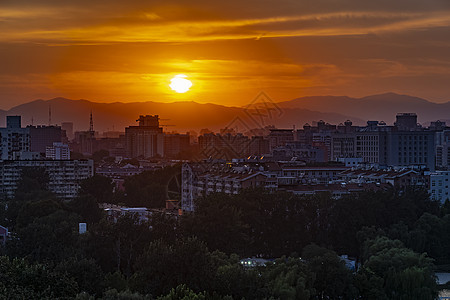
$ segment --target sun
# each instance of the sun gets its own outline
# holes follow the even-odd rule
[[[190,87],[193,85],[191,81],[187,79],[186,80],[187,76],[182,74],[178,74],[180,75],[176,75],[169,81],[171,81],[170,85],[169,85],[171,89],[178,93],[184,93],[188,91],[189,91]]]

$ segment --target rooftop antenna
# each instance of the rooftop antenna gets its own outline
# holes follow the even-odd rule
[[[32,115],[31,120],[31,124],[33,127],[34,123],[34,118]]]
[[[91,109],[90,116],[90,125],[89,130],[90,132],[94,132],[93,122],[92,111]]]

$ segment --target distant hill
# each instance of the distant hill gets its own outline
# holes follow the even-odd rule
[[[23,125],[29,125],[33,121],[34,125],[48,124],[48,113],[51,106],[52,124],[61,124],[61,122],[74,122],[74,130],[89,130],[89,112],[93,111],[94,129],[99,132],[110,130],[123,131],[126,126],[135,125],[135,121],[141,114],[158,114],[162,120],[162,124],[175,126],[166,127],[164,131],[174,131],[183,132],[191,130],[199,131],[204,128],[216,131],[227,126],[244,132],[250,129],[271,125],[281,128],[301,127],[306,123],[321,120],[334,124],[339,124],[348,119],[352,120],[355,125],[363,125],[368,120],[377,120],[392,124],[395,120],[395,115],[400,112],[414,112],[418,114],[418,122],[425,124],[437,120],[450,120],[450,102],[438,104],[420,98],[392,93],[388,93],[360,98],[354,98],[343,96],[317,96],[305,97],[269,105],[268,109],[263,105],[254,105],[249,108],[239,107],[229,107],[210,103],[204,104],[193,102],[183,102],[163,103],[159,102],[107,103],[101,103],[85,100],[73,100],[62,98],[57,98],[49,100],[37,100],[14,107],[7,111],[0,110],[0,126],[5,126],[5,115],[21,115]]]
[[[384,121],[389,124],[394,123],[396,114],[402,112],[413,112],[417,113],[419,123],[427,123],[431,121],[449,119],[450,115],[450,102],[442,103],[434,103],[421,98],[405,95],[401,95],[393,93],[385,93],[387,94],[374,95],[361,98],[352,98],[344,96],[316,96],[299,98],[289,101],[277,103],[284,109],[298,108],[324,112],[331,112],[351,116],[356,116],[360,119],[367,120],[375,120]]]
[[[5,115],[21,115],[23,127],[30,124],[39,125],[48,124],[49,107],[51,107],[51,118],[52,124],[60,124],[64,122],[74,122],[74,130],[89,130],[89,112],[93,112],[94,129],[99,132],[110,130],[123,131],[125,126],[136,125],[136,119],[142,114],[159,114],[163,124],[176,126],[166,128],[165,131],[176,130],[180,132],[191,130],[199,130],[205,128],[216,131],[227,126],[235,128],[239,131],[246,131],[246,129],[260,128],[266,125],[273,125],[280,128],[291,128],[295,126],[303,126],[304,123],[322,119],[331,123],[340,123],[350,118],[356,123],[364,123],[362,119],[352,117],[348,115],[331,112],[324,113],[308,109],[296,108],[285,108],[273,109],[262,116],[262,112],[253,108],[247,109],[239,107],[229,107],[213,104],[201,104],[194,102],[176,102],[172,103],[146,102],[123,103],[119,102],[111,103],[99,103],[86,100],[73,100],[62,98],[57,98],[49,100],[37,100],[14,107],[7,111],[0,111],[0,126],[5,127]]]

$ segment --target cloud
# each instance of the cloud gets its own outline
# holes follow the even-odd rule
[[[269,91],[276,100],[286,100],[303,95],[322,94],[343,94],[359,96],[392,90],[409,94],[408,88],[441,101],[449,93],[448,84],[437,84],[448,78],[449,67],[450,4],[449,0],[386,0],[372,1],[350,0],[250,0],[246,1],[186,0],[165,1],[131,0],[62,1],[52,0],[3,1],[0,13],[0,94],[2,102],[45,97],[65,96],[75,98],[91,98],[95,100],[159,99],[164,101],[179,99],[164,86],[172,74],[187,73],[196,81],[191,94],[198,101],[238,104],[243,99],[250,99],[261,90]]]
[[[449,5],[440,0],[428,1],[425,6],[422,1],[407,1],[401,0],[393,2],[381,1],[376,5],[361,1],[340,1],[340,5],[336,5],[336,1],[318,1],[313,5],[306,5],[304,1],[281,1],[276,3],[272,1],[250,1],[244,5],[239,1],[224,2],[214,1],[177,1],[166,4],[160,1],[131,1],[119,1],[87,3],[81,1],[62,4],[54,1],[40,2],[24,2],[4,8],[0,14],[2,34],[0,42],[34,42],[52,44],[77,44],[152,42],[184,42],[217,40],[274,38],[280,37],[351,35],[356,35],[449,26],[450,22]],[[402,7],[399,3],[408,4]],[[28,3],[29,7],[22,4]]]

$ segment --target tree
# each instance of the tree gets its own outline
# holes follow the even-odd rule
[[[95,197],[89,194],[84,194],[78,196],[66,204],[69,209],[78,214],[82,217],[82,221],[91,224],[99,222],[102,217],[102,211],[99,207],[99,205]]]
[[[404,247],[400,241],[394,241],[384,237],[379,237],[374,240],[367,241],[364,255],[367,259],[358,273],[356,279],[356,283],[362,298],[367,299],[435,299],[437,296],[437,287],[431,261],[425,254],[418,254],[409,249]]]
[[[4,256],[0,256],[0,295],[7,296],[8,299],[42,299],[63,298],[74,297],[77,292],[77,285],[74,281],[63,275],[51,271],[49,267],[45,265],[39,264],[30,265],[23,259],[10,259]]]
[[[406,245],[410,248],[419,253],[426,252],[429,256],[441,261],[444,260],[444,256],[448,254],[444,250],[444,246],[446,233],[444,231],[444,221],[438,217],[434,215],[428,213],[424,213],[420,218],[420,219],[415,222],[413,230],[409,232],[409,238],[406,242]]]
[[[92,295],[101,296],[104,286],[104,281],[103,283],[104,276],[102,271],[100,267],[96,264],[95,260],[91,259],[80,259],[72,257],[65,260],[58,264],[55,268],[55,272],[56,272],[74,280],[78,284],[79,291],[88,293]]]
[[[124,184],[126,196],[124,200],[127,205],[132,206],[141,206],[155,208],[165,207],[165,200],[167,200],[167,185],[170,179],[169,175],[170,171],[167,167],[166,169],[155,171],[146,171],[136,175],[126,178]]]
[[[101,162],[104,158],[109,157],[109,151],[102,149],[93,153],[92,158],[94,161],[95,162]]]
[[[61,209],[44,216],[36,218],[25,226],[18,229],[12,239],[6,245],[7,251],[10,255],[22,257],[26,257],[33,261],[42,262],[47,262],[51,261],[57,263],[64,259],[75,255],[80,250],[76,246],[78,239],[78,231],[79,216]]]
[[[21,169],[21,177],[17,184],[14,198],[8,201],[8,208],[6,211],[7,226],[13,230],[17,219],[23,208],[30,202],[37,202],[43,200],[54,200],[56,199],[55,195],[48,190],[49,176],[45,169],[46,168],[36,168],[26,167]]]
[[[117,271],[121,272],[128,277],[132,275],[135,271],[134,267],[137,259],[144,251],[152,239],[150,224],[146,222],[142,223],[137,217],[130,215],[126,215],[117,219],[117,222],[111,222],[103,218],[98,224],[94,224],[82,240],[86,253],[95,259],[105,272],[113,272]]]
[[[175,288],[171,289],[168,295],[159,297],[156,299],[161,300],[206,300],[207,298],[206,299],[205,293],[196,293],[190,289],[185,285],[179,285]]]
[[[198,199],[196,203],[196,212],[193,214],[186,214],[182,216],[181,222],[181,226],[185,236],[197,236],[200,240],[205,241],[209,248],[213,250],[219,250],[228,253],[236,253],[243,254],[248,243],[247,228],[245,224],[241,221],[242,219],[241,211],[233,205],[231,197],[225,194],[218,193],[209,195],[207,197]]]
[[[124,291],[118,291],[115,289],[111,289],[106,291],[105,291],[103,296],[102,299],[105,300],[154,300],[152,299],[154,298],[149,295],[143,295],[138,293],[134,293],[128,290]]]
[[[112,202],[115,185],[110,178],[96,174],[96,175],[85,179],[80,182],[80,188],[78,194],[80,196],[85,196],[90,195],[95,198],[98,203],[110,203]]]
[[[273,263],[268,263],[265,268],[263,268],[261,274],[265,283],[261,292],[265,291],[266,295],[258,299],[311,299],[314,293],[313,282],[313,277],[305,263],[298,258],[288,257],[289,258],[283,257],[278,259]]]
[[[192,288],[196,292],[208,290],[213,284],[217,266],[205,244],[194,238],[178,240],[171,245],[161,241],[151,242],[147,250],[138,260],[135,267],[137,271],[131,279],[130,286],[137,291],[144,294],[161,295],[169,292],[170,288],[181,284],[185,284]]]
[[[346,266],[344,261],[333,251],[311,244],[304,248],[302,253],[302,257],[306,262],[310,271],[315,279],[313,286],[315,290],[314,294],[319,299],[354,299],[356,295],[356,290],[353,284],[353,278],[352,273]]]

